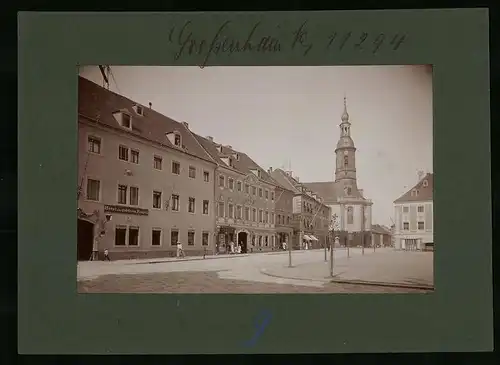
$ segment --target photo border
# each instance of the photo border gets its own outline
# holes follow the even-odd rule
[[[65,13],[21,12],[18,19],[19,49],[19,131],[18,336],[19,353],[100,354],[247,353],[488,351],[493,349],[490,150],[488,9],[473,9],[234,13]],[[206,39],[206,48],[225,21],[230,21],[223,33],[237,39],[246,39],[253,26],[258,23],[257,38],[269,35],[280,41],[280,50],[210,54],[208,65],[238,65],[273,66],[296,65],[433,64],[434,155],[434,214],[436,218],[434,264],[435,292],[431,294],[312,295],[170,294],[166,295],[110,294],[76,294],[76,268],[77,112],[77,65],[103,64],[118,65],[204,65],[206,52],[191,55],[181,51],[175,34],[188,21],[194,39]],[[341,50],[338,42],[328,49],[329,37],[334,32],[356,34],[357,41],[366,32],[371,43],[380,34],[406,36],[399,47],[358,47],[349,40]],[[258,340],[250,347],[244,345],[255,331],[254,320],[264,310],[272,318]]]

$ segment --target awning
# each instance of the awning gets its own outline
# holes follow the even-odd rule
[[[307,235],[304,234],[303,237],[303,239],[310,241],[311,239],[311,237]]]
[[[316,237],[312,235],[311,234],[310,239],[314,241],[318,241],[320,240],[316,238]]]

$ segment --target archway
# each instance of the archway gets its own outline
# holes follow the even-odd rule
[[[243,231],[238,233],[238,239],[237,243],[240,244],[241,244],[241,252],[243,253],[247,253],[248,249],[248,241],[247,243],[248,237],[248,233]]]
[[[93,236],[94,224],[86,220],[78,219],[77,228],[77,261],[84,261],[89,260],[92,254],[93,244]]]

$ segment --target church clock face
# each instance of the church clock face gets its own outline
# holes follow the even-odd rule
[[[345,157],[347,154],[348,156],[348,152],[346,149],[344,152]]]

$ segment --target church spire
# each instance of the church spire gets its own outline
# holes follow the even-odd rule
[[[344,93],[344,110],[341,118],[342,122],[348,122],[349,120],[349,115],[347,111],[347,108],[346,97]]]

